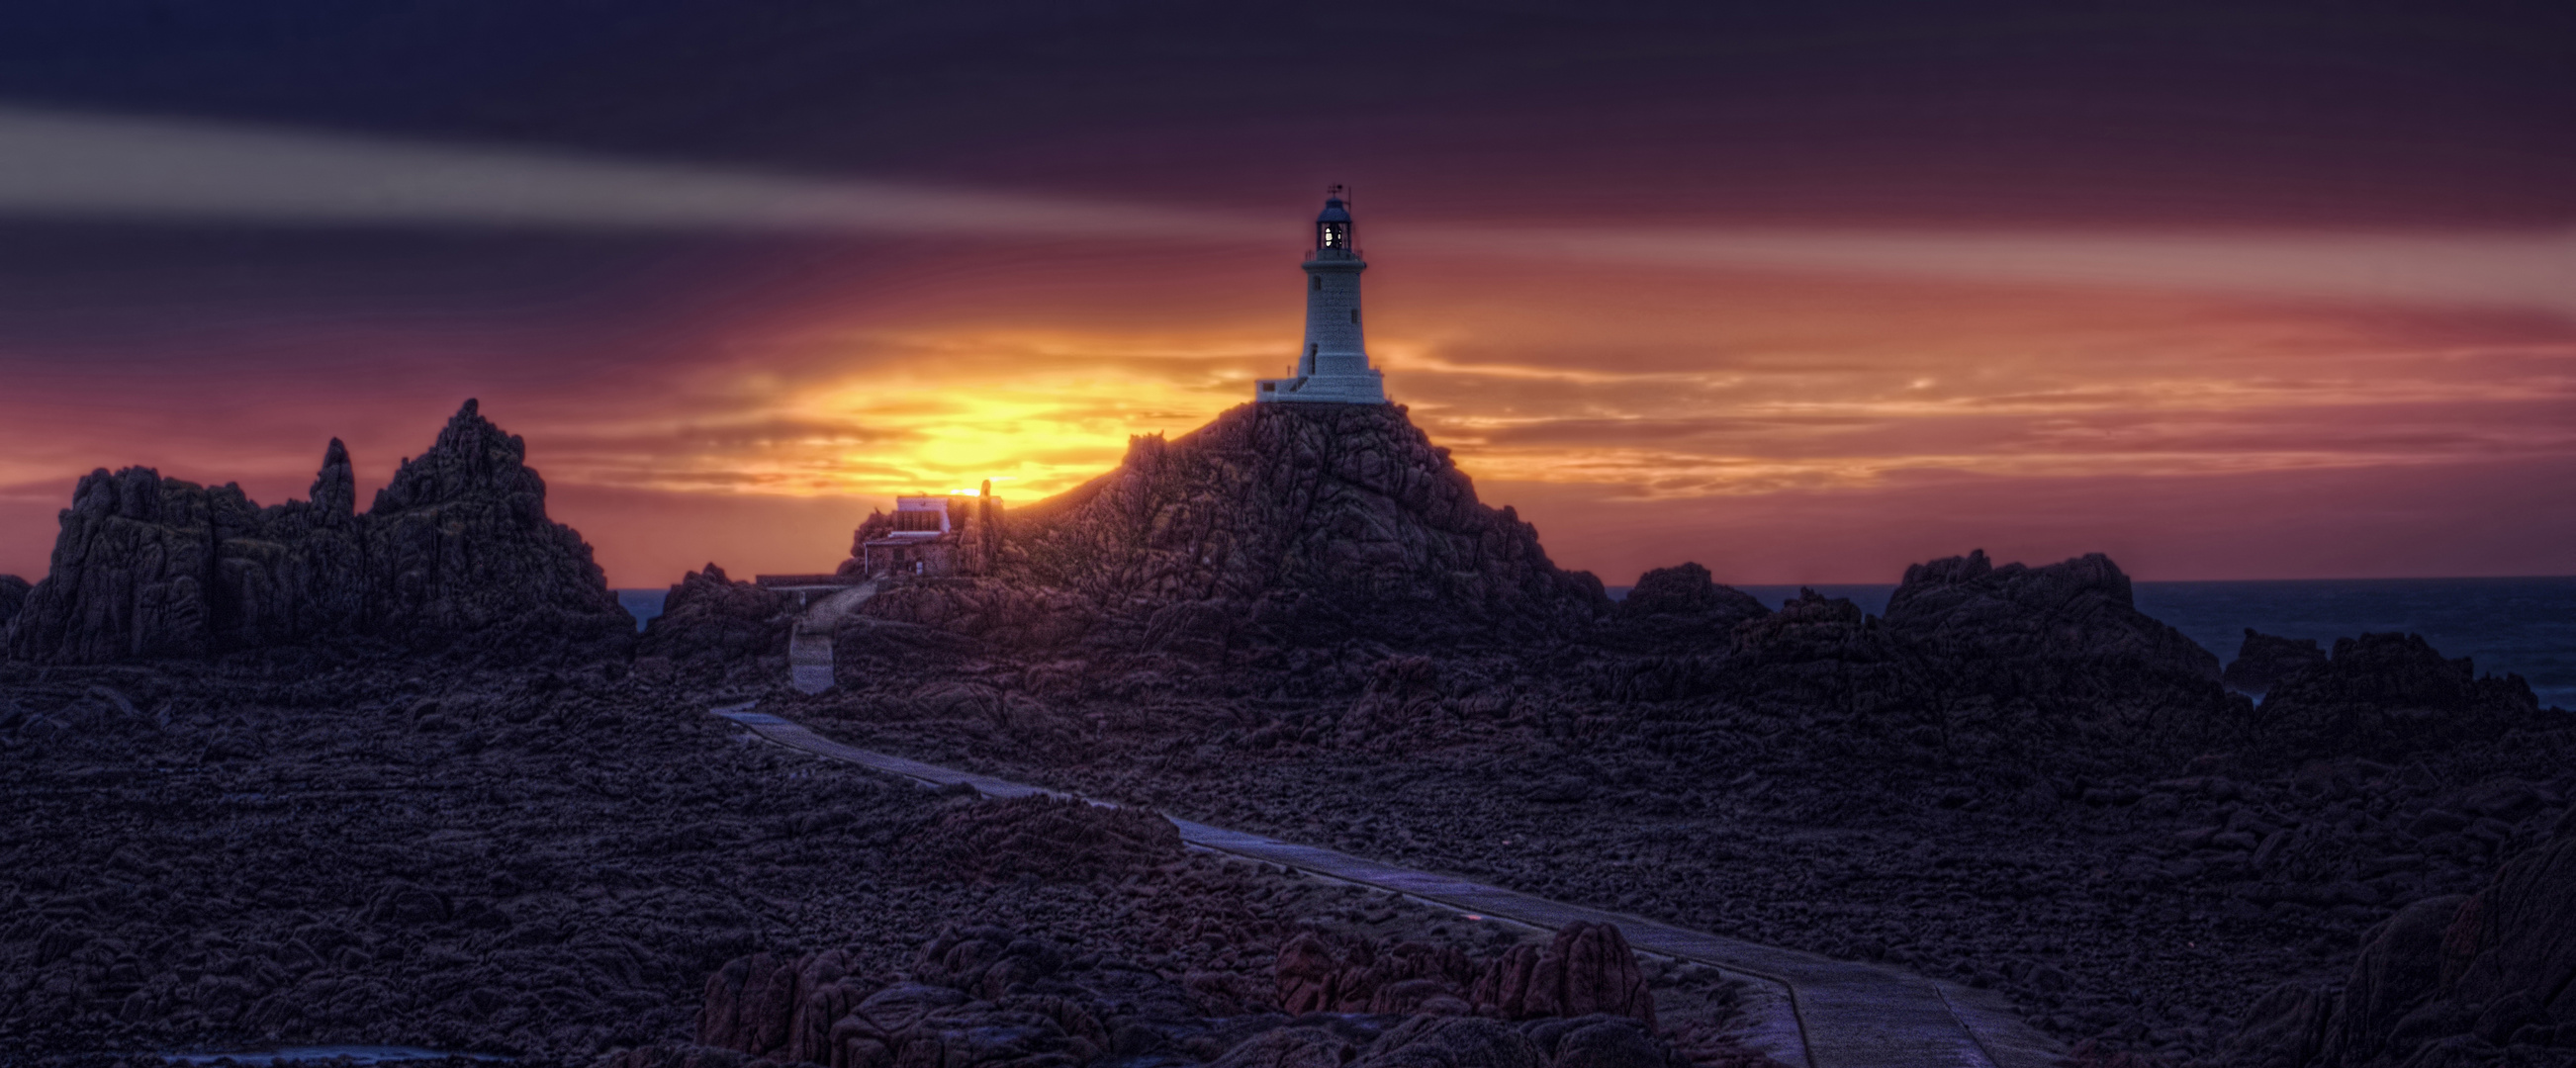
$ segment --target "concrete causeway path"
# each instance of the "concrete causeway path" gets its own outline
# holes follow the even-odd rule
[[[1472,914],[1553,930],[1576,920],[1617,924],[1633,949],[1705,964],[1777,989],[1788,1018],[1756,1023],[1756,1036],[1774,1058],[1815,1068],[2047,1068],[2063,1063],[2064,1049],[2026,1024],[2000,994],[1943,983],[1896,968],[1847,961],[1678,928],[1642,918],[1553,901],[1453,877],[1404,868],[1311,846],[1174,819],[1185,844],[1403,894]],[[755,701],[712,710],[773,743],[939,786],[964,784],[993,797],[1074,795],[844,745],[775,715],[751,711]]]
[[[858,586],[843,588],[812,604],[799,614],[792,625],[788,653],[792,686],[803,693],[814,694],[831,689],[835,684],[832,645],[834,629],[838,622],[877,592],[878,582],[871,580]]]

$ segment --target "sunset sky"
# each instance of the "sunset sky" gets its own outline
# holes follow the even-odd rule
[[[140,464],[277,501],[303,495],[330,436],[349,442],[365,497],[467,397],[527,442],[557,517],[584,532],[616,586],[659,586],[712,559],[737,573],[830,569],[858,519],[896,493],[975,485],[1027,501],[1113,466],[1133,433],[1186,433],[1295,359],[1308,224],[1329,182],[1354,187],[1372,351],[1392,395],[1474,478],[1487,503],[1518,505],[1559,562],[1619,582],[1688,558],[1737,583],[1892,581],[1906,563],[1974,548],[2036,562],[2100,549],[2144,579],[2576,574],[2576,7],[2552,4],[1377,4],[219,3],[108,1],[0,15],[0,571],[39,577],[72,482],[92,468]]]

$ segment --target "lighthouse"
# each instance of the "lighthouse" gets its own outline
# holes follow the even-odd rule
[[[1363,343],[1360,292],[1361,273],[1368,267],[1357,250],[1353,220],[1340,186],[1333,186],[1314,224],[1314,245],[1301,266],[1308,279],[1305,336],[1293,377],[1257,381],[1256,400],[1263,402],[1386,404],[1382,373],[1371,367]]]

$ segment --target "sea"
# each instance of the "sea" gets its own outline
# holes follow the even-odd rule
[[[2329,651],[2335,638],[2377,632],[2417,633],[2447,657],[2469,657],[2479,672],[2521,674],[2545,705],[2576,710],[2576,576],[2565,577],[2171,582],[2135,582],[2133,587],[2137,608],[2183,632],[2226,662],[2234,660],[2246,628],[2292,638],[2312,638]],[[1849,598],[1871,614],[1883,614],[1895,584],[1815,585],[1821,595]],[[642,626],[662,611],[665,589],[620,589],[616,594]],[[1802,587],[1758,585],[1738,587],[1774,608],[1797,595]],[[1613,597],[1624,597],[1628,587],[1611,587]]]

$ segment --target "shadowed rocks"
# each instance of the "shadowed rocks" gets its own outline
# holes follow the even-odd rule
[[[1407,997],[1409,989],[1458,985],[1480,968],[1457,950],[1412,943],[1373,947],[1363,940],[1337,953],[1310,932],[1280,948],[1278,1010],[1220,1017],[1156,1015],[1154,988],[1169,981],[1106,960],[1069,960],[1045,940],[994,927],[948,931],[924,946],[902,974],[865,974],[845,949],[799,956],[759,953],[731,961],[709,978],[695,1046],[620,1054],[620,1065],[665,1065],[690,1050],[729,1050],[766,1062],[819,1064],[832,1068],[894,1068],[905,1065],[1023,1066],[1152,1063],[1274,1068],[1674,1068],[1693,1063],[1657,1032],[1637,967],[1622,941],[1614,928],[1586,926],[1560,935],[1534,971],[1530,955],[1507,955],[1482,966],[1489,975],[1500,968],[1532,997],[1512,1005],[1469,1005],[1458,996]],[[1713,1064],[1771,1065],[1762,1055],[1721,1041],[1705,1050]]]
[[[2129,677],[2145,673],[2163,673],[2215,682],[2220,675],[2217,659],[2177,630],[2135,610],[2130,579],[2105,555],[2096,553],[2037,568],[2015,563],[1997,567],[1981,551],[1910,566],[1887,606],[1885,624],[1897,637],[1936,653],[1987,658],[2086,662]]]
[[[677,665],[712,665],[735,659],[786,655],[794,603],[787,595],[747,582],[733,581],[720,566],[710,562],[703,571],[689,571],[666,595],[663,612],[648,623],[637,645],[638,657],[662,657]]]
[[[1694,562],[1644,572],[1626,598],[1617,604],[1595,639],[1621,648],[1666,648],[1697,643],[1721,642],[1740,623],[1771,614],[1758,600],[1730,586],[1715,583],[1708,569]]]
[[[422,456],[405,461],[365,514],[353,513],[355,488],[345,447],[332,440],[308,500],[258,508],[234,485],[203,487],[137,467],[83,477],[62,519],[49,573],[31,592],[4,635],[10,657],[76,663],[209,654],[305,642],[371,637],[414,648],[464,647],[510,657],[564,649],[581,658],[622,654],[633,630],[578,533],[546,517],[543,481],[524,464],[524,443],[484,420],[469,399]]]
[[[2280,681],[2312,666],[2325,663],[2328,657],[2314,639],[2292,639],[2263,634],[2251,628],[2246,628],[2239,652],[2222,674],[2222,681],[2230,690],[2259,698]]]
[[[1180,850],[1172,826],[1143,814],[1043,799],[1003,801],[944,795],[741,739],[694,694],[603,665],[567,671],[366,658],[315,671],[293,658],[88,666],[0,662],[0,768],[13,818],[1,822],[0,1063],[37,1063],[104,1050],[252,1049],[337,1043],[412,1045],[586,1066],[616,1047],[642,1047],[616,1063],[709,1068],[746,1059],[869,1064],[867,1049],[915,1048],[963,1064],[1036,1055],[1204,1063],[1287,1018],[1274,1012],[1274,955],[1299,934],[1492,954],[1495,931],[1420,902]],[[1733,1018],[1713,977],[1676,976],[1658,990],[1691,1001],[1693,1018],[1721,1031]],[[1362,1048],[1427,1001],[1335,1031]]]
[[[22,609],[33,587],[24,579],[15,575],[0,575],[0,635],[4,635],[10,622]]]
[[[2519,675],[2477,676],[2468,658],[2445,659],[2419,635],[2369,634],[2336,640],[2332,658],[2313,662],[2275,683],[2259,708],[2256,744],[2265,751],[2297,756],[2361,755],[2383,760],[2400,760],[2414,752],[2464,741],[2491,740],[2514,728],[2541,724],[2537,697]]]
[[[1559,931],[1548,947],[1521,946],[1509,951],[1479,978],[1471,998],[1479,1008],[1511,1020],[1550,1016],[1571,1017],[1604,1014],[1631,1017],[1651,1028],[1655,1021],[1653,1001],[1626,941],[1615,926],[1577,922]]]
[[[995,801],[954,811],[942,819],[935,834],[925,837],[919,865],[943,879],[1006,879],[1024,876],[1053,880],[1085,880],[1108,872],[1160,864],[1180,857],[1183,847],[1178,832],[1169,821],[1143,810],[1094,806],[1079,800],[1037,796]]]
[[[2227,1051],[2234,1063],[2291,1068],[2393,1068],[2397,1066],[2560,1065],[2576,1063],[2576,838],[2563,833],[2502,866],[2490,885],[2473,895],[2431,897],[2412,903],[2370,932],[2341,990],[2309,985],[2286,985],[2257,1005]]]
[[[1508,1020],[1606,1015],[1631,1018],[1651,1030],[1656,1020],[1653,999],[1632,952],[1615,926],[1577,922],[1557,932],[1547,946],[1518,945],[1491,959],[1476,963],[1459,952],[1417,943],[1334,945],[1309,933],[1281,948],[1274,974],[1280,1006],[1287,1012],[1342,1012],[1476,1014]]]
[[[1457,638],[1540,635],[1588,624],[1610,606],[1596,578],[1553,566],[1530,525],[1478,501],[1471,481],[1394,406],[1244,405],[1180,439],[1135,438],[1120,468],[1075,490],[1013,513],[1002,573],[1029,585],[1066,589],[1142,626],[1155,609],[1188,602],[1214,606],[1242,628],[1284,642],[1337,641],[1356,636],[1409,644]]]

